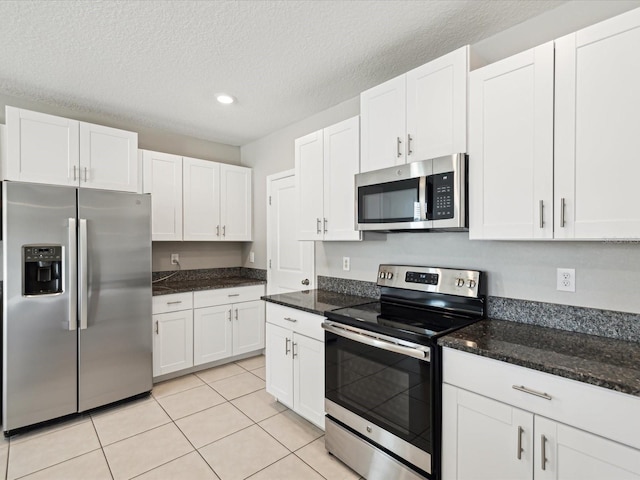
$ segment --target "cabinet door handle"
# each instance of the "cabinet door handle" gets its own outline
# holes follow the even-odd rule
[[[226,225],[224,225],[222,231],[222,236],[225,237],[226,235]]]
[[[320,218],[315,219],[317,220],[317,234],[320,234],[321,232],[321,222]]]
[[[87,167],[84,167],[84,181],[87,182],[88,180],[88,171]]]
[[[216,236],[218,236],[219,238],[220,234],[220,227],[218,224],[216,227]]]
[[[228,312],[228,320],[231,321],[232,319],[232,312],[231,308]]]
[[[285,357],[290,352],[289,345],[290,340],[289,338],[285,338]]]
[[[402,154],[400,150],[400,146],[402,142],[400,137],[397,137],[397,156],[398,158],[402,156]]]
[[[546,470],[546,464],[547,460],[546,455],[546,437],[543,435],[541,435],[541,468],[543,471]]]
[[[284,320],[286,320],[290,322],[294,322],[293,323],[297,322],[297,319],[292,318],[288,317],[284,317]]]
[[[566,203],[565,198],[561,198],[560,215],[560,227],[565,227],[565,207]]]
[[[411,149],[411,141],[413,140],[410,134],[407,134],[407,155],[411,155],[413,153]]]
[[[292,353],[293,358],[296,358],[297,356],[296,348],[297,344],[298,343],[292,342]]]
[[[522,435],[524,431],[524,429],[520,426],[518,426],[517,451],[517,460],[521,460],[523,450],[522,445]]]
[[[552,397],[546,393],[533,390],[521,385],[512,385],[512,388],[525,393],[543,398],[547,400],[552,400]]]
[[[158,334],[159,334],[159,321],[156,320],[155,325],[155,333]]]
[[[544,228],[544,205],[543,200],[540,200],[539,203],[539,228],[542,229]]]
[[[327,224],[328,222],[326,218],[324,218],[323,221],[323,229],[324,233],[327,233]]]
[[[238,310],[236,307],[235,312],[235,320],[238,320]]]
[[[77,168],[74,164],[73,169],[73,180],[75,181],[77,180],[77,176],[76,171]]]
[[[228,297],[236,297],[240,296],[240,294],[228,294]]]
[[[167,302],[167,305],[177,304],[181,304],[183,302],[181,301],[170,301],[172,302]]]

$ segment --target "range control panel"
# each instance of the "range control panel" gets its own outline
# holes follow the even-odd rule
[[[379,265],[377,285],[381,286],[423,291],[472,297],[479,297],[480,271],[475,271],[433,267],[390,265]]]

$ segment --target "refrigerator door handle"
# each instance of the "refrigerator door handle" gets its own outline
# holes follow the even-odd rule
[[[75,218],[69,218],[68,233],[68,250],[67,254],[68,258],[66,277],[70,280],[68,282],[69,288],[69,318],[68,329],[71,331],[76,330],[77,326],[77,243],[76,220]]]
[[[79,219],[79,256],[80,260],[79,265],[79,292],[80,296],[79,300],[80,320],[80,330],[87,329],[88,294],[88,272],[87,225],[87,219]]]

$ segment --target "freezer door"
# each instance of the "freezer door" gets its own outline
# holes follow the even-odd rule
[[[130,193],[80,189],[78,205],[79,299],[79,412],[84,411],[148,391],[152,389],[151,273],[151,237],[150,196]]]
[[[3,357],[3,428],[5,432],[72,413],[77,412],[77,347],[75,271],[76,267],[75,251],[76,188],[4,182],[3,187]],[[23,246],[60,246],[62,254],[62,293],[23,296],[24,272]]]

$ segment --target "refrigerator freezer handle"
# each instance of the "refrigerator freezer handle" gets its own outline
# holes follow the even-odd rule
[[[76,330],[77,326],[77,243],[76,220],[75,218],[69,218],[68,233],[67,269],[66,276],[68,278],[69,292],[68,298],[69,300],[69,320],[68,327],[70,331]]]
[[[79,280],[79,292],[80,296],[79,300],[80,320],[80,330],[87,329],[88,292],[88,273],[87,226],[87,219],[79,219],[79,272],[78,276]]]

